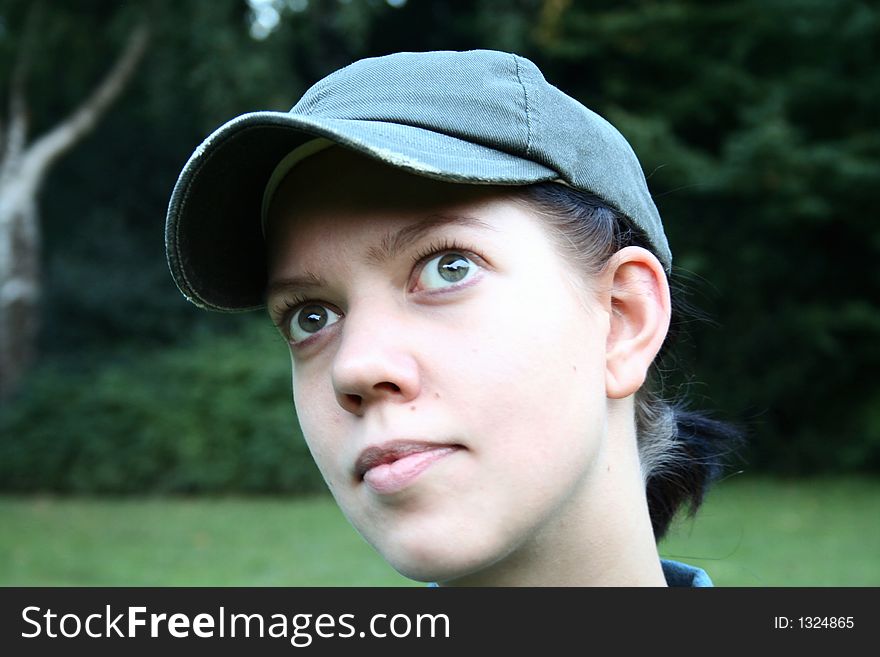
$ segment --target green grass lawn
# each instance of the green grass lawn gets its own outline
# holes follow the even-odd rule
[[[880,480],[864,478],[789,480],[734,478],[718,485],[694,520],[680,520],[660,547],[661,556],[679,559],[705,568],[718,586],[880,586]]]
[[[195,586],[422,585],[400,577],[354,532],[329,498],[274,499],[96,499],[33,497],[1,497],[0,502],[0,585]],[[880,481],[866,479],[804,480],[788,481],[736,478],[721,483],[711,494],[696,520],[680,520],[660,547],[661,555],[705,567],[718,585],[767,586],[880,586]]]

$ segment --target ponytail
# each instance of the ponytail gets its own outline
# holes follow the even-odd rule
[[[655,538],[658,542],[665,534],[673,518],[679,510],[686,509],[689,516],[693,516],[699,508],[708,489],[724,472],[725,458],[741,440],[740,432],[731,425],[711,418],[705,414],[687,409],[681,405],[674,406],[664,402],[660,402],[668,407],[673,419],[673,433],[668,437],[667,451],[663,459],[646,474],[646,495]],[[640,454],[642,444],[646,443],[644,436],[639,436]]]

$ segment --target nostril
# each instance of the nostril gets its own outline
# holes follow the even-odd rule
[[[403,394],[403,390],[398,384],[388,381],[382,381],[372,385],[369,389],[362,390],[363,394],[340,391],[337,399],[340,405],[350,412],[357,414],[361,414],[368,403],[375,399],[376,400],[390,396],[396,399]]]

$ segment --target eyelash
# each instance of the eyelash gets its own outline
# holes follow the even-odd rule
[[[414,266],[422,264],[431,258],[436,256],[444,252],[460,252],[466,255],[473,256],[474,250],[453,239],[446,239],[442,241],[430,243],[425,247],[414,255],[412,260]]]
[[[446,238],[441,241],[432,242],[412,256],[413,268],[424,263],[430,259],[445,252],[458,252],[478,260],[482,260],[475,254],[473,249],[453,239]],[[293,314],[306,304],[315,301],[304,296],[299,295],[284,299],[277,305],[273,306],[273,313],[278,319],[274,325],[290,340],[287,326]]]
[[[292,297],[283,299],[279,304],[273,306],[272,311],[273,316],[279,318],[274,323],[278,330],[286,337],[290,339],[288,332],[288,326],[290,319],[294,313],[310,300],[303,296],[294,296]]]

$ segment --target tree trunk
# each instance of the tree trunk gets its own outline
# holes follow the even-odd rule
[[[36,203],[33,197],[9,203],[11,190],[0,188],[0,248],[0,400],[12,393],[20,379],[35,357],[35,338],[38,333],[40,282],[40,235]]]
[[[145,51],[148,37],[146,25],[141,25],[132,32],[122,53],[109,73],[88,98],[68,118],[26,147],[27,107],[24,95],[24,72],[27,68],[26,52],[16,68],[18,73],[13,79],[10,92],[10,113],[6,130],[0,129],[0,400],[9,396],[16,390],[23,375],[35,357],[39,317],[41,241],[37,207],[37,198],[41,184],[54,163],[92,130],[105,111],[124,89]]]

